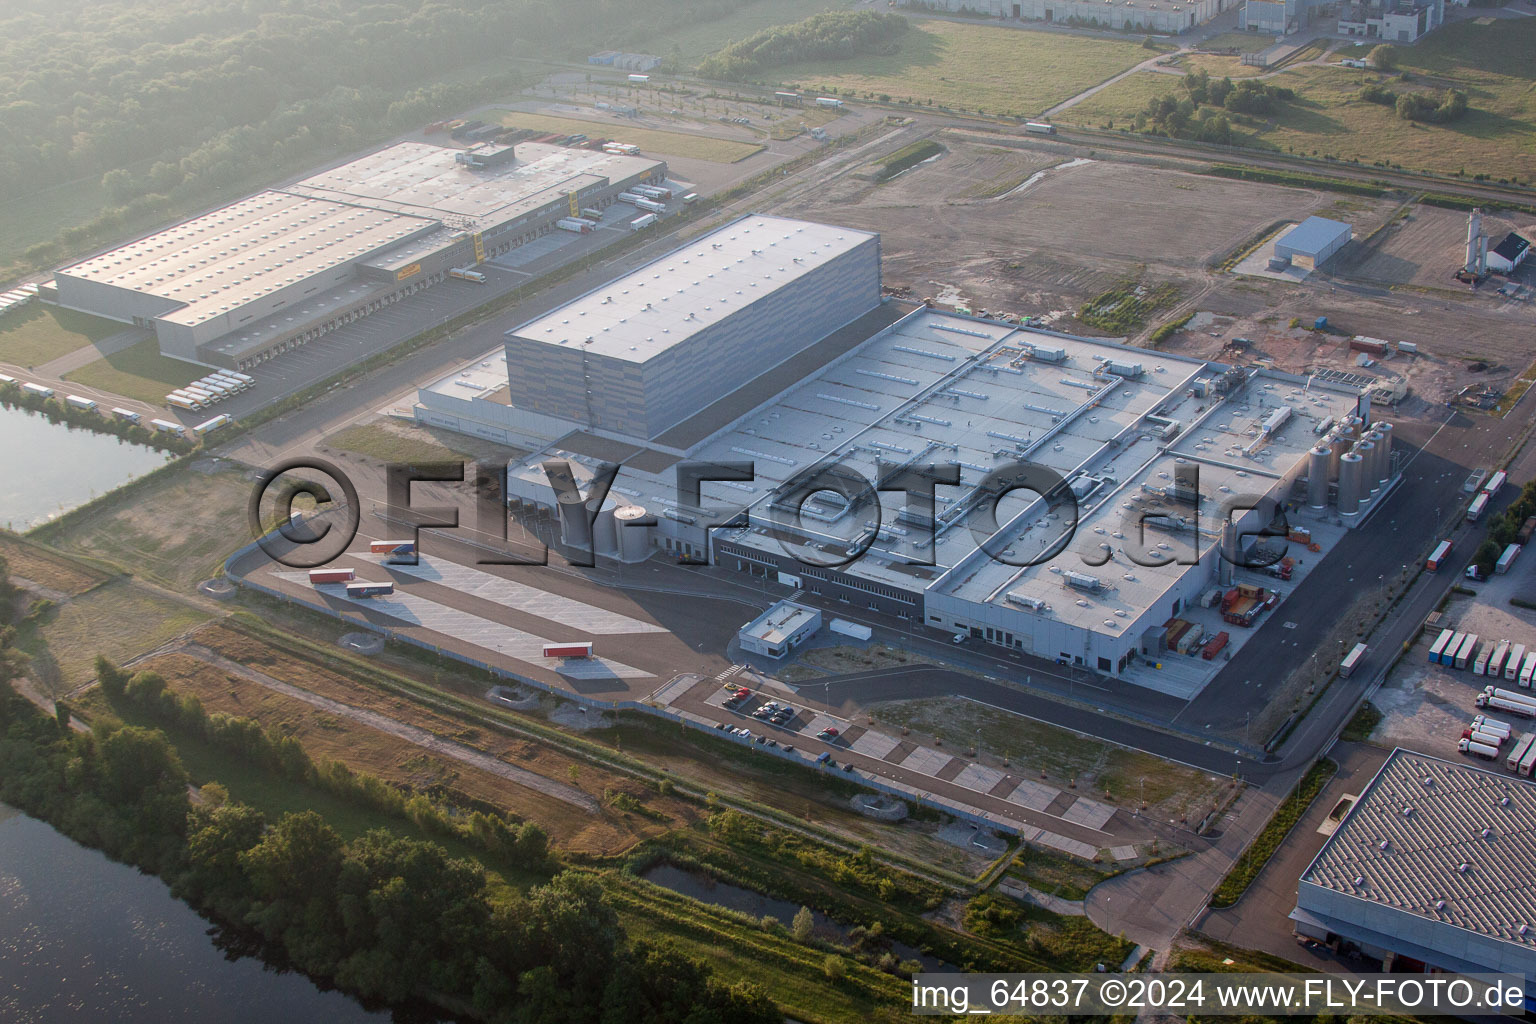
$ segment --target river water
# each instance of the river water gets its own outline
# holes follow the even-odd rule
[[[52,422],[34,411],[0,405],[0,526],[23,532],[164,464],[172,456],[141,445],[131,444],[116,437]]]
[[[71,1024],[75,1022],[126,1024],[268,1024],[273,1021],[342,1024],[390,1021],[388,1012],[370,1012],[344,993],[322,991],[301,973],[275,971],[253,956],[229,960],[210,938],[210,924],[173,896],[163,882],[74,842],[46,824],[0,803],[0,1020],[13,1024]]]

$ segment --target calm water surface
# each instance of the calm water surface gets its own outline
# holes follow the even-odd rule
[[[46,824],[0,803],[0,1020],[12,1024],[210,1024],[232,1024],[388,1022],[388,1012],[370,1012],[344,993],[321,991],[301,973],[278,973],[253,956],[231,960],[211,941],[209,923],[171,895],[165,883],[74,842]]]
[[[0,525],[19,531],[29,529],[164,464],[172,456],[110,436],[51,422],[40,414],[24,409],[0,407]]]

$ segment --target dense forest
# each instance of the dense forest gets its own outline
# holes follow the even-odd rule
[[[697,70],[702,77],[725,80],[745,80],[766,69],[801,61],[842,58],[866,54],[892,54],[899,49],[901,37],[909,30],[909,22],[901,15],[863,11],[819,14],[794,24],[766,29],[742,40],[734,42],[701,63]]]
[[[287,814],[273,823],[211,782],[190,800],[187,774],[163,732],[101,717],[90,732],[71,732],[67,707],[47,717],[0,680],[0,798],[54,824],[70,837],[167,879],[176,894],[216,919],[263,940],[295,966],[358,993],[392,1002],[421,996],[488,1021],[520,1024],[778,1024],[783,1015],[758,988],[714,981],[707,966],[670,948],[628,940],[597,879],[566,870],[523,893],[499,892],[493,900],[483,867],[473,861],[449,856],[441,845],[376,830],[347,842],[314,811]],[[161,706],[167,714],[234,737],[237,720],[203,714],[193,701],[175,698],[148,672],[130,678],[104,661],[103,689],[119,701]],[[299,746],[275,737],[247,737],[258,746],[268,743],[288,775],[315,772]],[[521,861],[545,857],[541,840]],[[0,599],[9,596],[0,561]]]
[[[754,0],[565,0],[557,5],[536,0],[44,0],[7,0],[0,15],[0,206],[60,182],[104,183],[109,205],[93,224],[71,219],[68,234],[28,250],[27,260],[43,265],[126,224],[232,195],[228,191],[385,138],[397,131],[515,90],[523,79],[510,57],[568,58],[728,13]]]

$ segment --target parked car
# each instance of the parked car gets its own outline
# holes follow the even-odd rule
[[[964,633],[955,633],[951,639],[951,643],[956,644],[963,644],[968,639],[968,635]]]
[[[831,756],[829,752],[822,752],[816,759],[816,764],[821,765],[830,763],[831,759]]]

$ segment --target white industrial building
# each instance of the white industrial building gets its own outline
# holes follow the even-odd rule
[[[247,368],[441,280],[454,268],[467,268],[549,232],[558,220],[583,207],[606,207],[629,185],[663,180],[667,165],[647,158],[529,143],[476,145],[466,150],[402,142],[281,189],[269,190],[56,271],[48,296],[66,307],[153,329],[165,355],[239,369]]]
[[[1529,255],[1531,242],[1511,231],[1498,244],[1487,251],[1486,260],[1486,269],[1501,273],[1510,273],[1521,265]]]
[[[1364,955],[1383,961],[1383,970],[1470,973],[1511,973],[1525,978],[1528,1011],[1536,994],[1536,873],[1536,786],[1521,778],[1465,763],[1454,763],[1400,749],[1393,752],[1299,879],[1296,908],[1290,916],[1298,933],[1338,947],[1356,946]]]
[[[1348,223],[1312,215],[1282,236],[1275,244],[1275,257],[1282,261],[1309,269],[1319,269],[1350,241],[1352,229]]]
[[[508,347],[419,390],[417,418],[532,450],[509,467],[509,498],[515,509],[555,514],[566,542],[631,562],[655,553],[697,559],[1015,649],[1119,675],[1160,627],[1224,577],[1216,549],[1225,529],[1250,535],[1261,526],[1260,498],[1299,501],[1357,523],[1392,477],[1390,426],[1367,424],[1359,390],[1322,380],[1234,367],[880,300],[876,235],[778,218],[749,215],[508,334]],[[999,498],[998,470],[1016,462],[1045,466],[1067,483],[1075,504],[1022,491]],[[873,491],[881,472],[948,466],[930,505],[899,490]],[[603,462],[620,466],[606,498],[557,503],[546,464],[554,462],[585,497]],[[704,483],[698,500],[679,490],[677,467],[689,463],[746,464],[746,478]],[[841,497],[805,481],[818,470],[848,482]],[[656,361],[673,348],[691,353],[680,363]],[[539,386],[569,397],[546,403]],[[689,349],[702,338],[718,355]]]
[[[923,8],[980,13],[1000,18],[1019,19],[1085,27],[1178,34],[1188,31],[1233,5],[1239,0],[924,0]]]
[[[1364,0],[1364,2],[1345,2],[1339,10],[1338,30],[1341,34],[1402,44],[1412,43],[1444,23],[1445,0]]]
[[[737,631],[739,645],[747,652],[777,659],[785,657],[813,637],[821,629],[822,615],[819,610],[788,601],[780,601]]]

